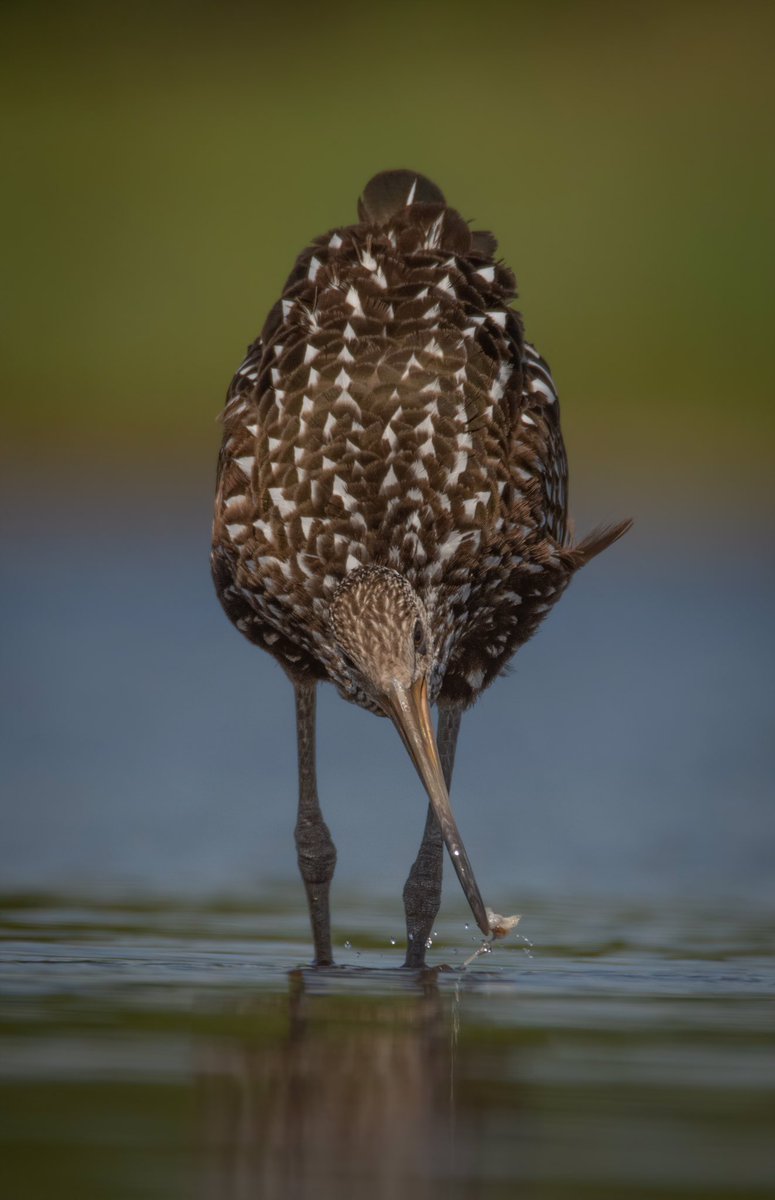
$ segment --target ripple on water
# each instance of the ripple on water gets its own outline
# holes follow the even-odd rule
[[[587,901],[524,903],[521,932],[463,971],[459,968],[481,941],[462,913],[438,921],[425,973],[402,971],[401,911],[355,896],[338,898],[335,940],[340,965],[320,972],[307,968],[310,941],[296,893],[263,903],[100,902],[51,897],[8,897],[0,907],[0,1101],[6,1114],[0,1140],[12,1192],[32,1199],[57,1194],[184,1197],[196,1194],[205,1169],[212,1195],[225,1195],[237,1176],[253,1194],[337,1196],[365,1185],[378,1196],[397,1188],[425,1196],[469,1194],[493,1197],[533,1188],[534,1194],[651,1195],[764,1194],[770,1165],[775,1079],[771,1013],[775,987],[767,913],[617,906]]]

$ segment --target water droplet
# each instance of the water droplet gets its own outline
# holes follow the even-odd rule
[[[470,925],[467,921],[464,926],[464,927],[467,932],[470,928]]]
[[[428,937],[425,943],[425,948],[428,949],[432,949],[433,944],[432,942],[432,938]]]
[[[437,938],[438,936],[438,931],[436,930],[434,930],[432,934],[432,937]]]
[[[395,938],[391,938],[390,940],[390,944],[393,946],[397,945],[396,944],[396,940]]]
[[[460,853],[460,850],[456,848],[453,852],[453,853],[455,857],[459,857]]]
[[[344,943],[344,948],[347,949],[351,949],[352,945],[350,940],[346,940]]]

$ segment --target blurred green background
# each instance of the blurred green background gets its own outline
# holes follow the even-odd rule
[[[276,296],[295,255],[311,236],[354,218],[357,195],[373,171],[407,165],[434,177],[465,216],[496,232],[504,256],[517,272],[528,330],[552,364],[561,392],[574,478],[605,489],[612,516],[654,503],[762,508],[769,503],[773,378],[772,356],[775,93],[772,59],[775,5],[751,3],[542,3],[331,5],[223,3],[44,4],[29,2],[3,5],[3,227],[5,231],[2,369],[5,454],[45,467],[154,469],[173,475],[210,472],[218,435],[214,422],[229,378]]]

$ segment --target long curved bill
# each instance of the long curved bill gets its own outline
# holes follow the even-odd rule
[[[453,815],[432,725],[425,679],[421,678],[408,690],[395,680],[385,700],[385,705],[410,755],[427,793],[440,827],[444,841],[467,900],[482,934],[490,935],[491,928],[477,882]]]

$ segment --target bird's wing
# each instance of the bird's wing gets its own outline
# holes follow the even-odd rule
[[[525,342],[521,360],[522,374],[522,396],[512,434],[511,463],[513,488],[512,501],[516,510],[524,511],[525,501],[538,537],[550,536],[559,546],[565,546],[568,537],[567,498],[567,458],[561,430],[558,394],[548,364],[530,343]]]
[[[216,523],[229,497],[244,491],[245,472],[234,468],[235,460],[246,461],[246,456],[255,455],[255,427],[251,428],[256,402],[256,386],[261,367],[264,351],[263,339],[259,337],[249,346],[244,359],[236,371],[227,390],[225,405],[221,418],[224,430],[217,471],[216,506]]]

